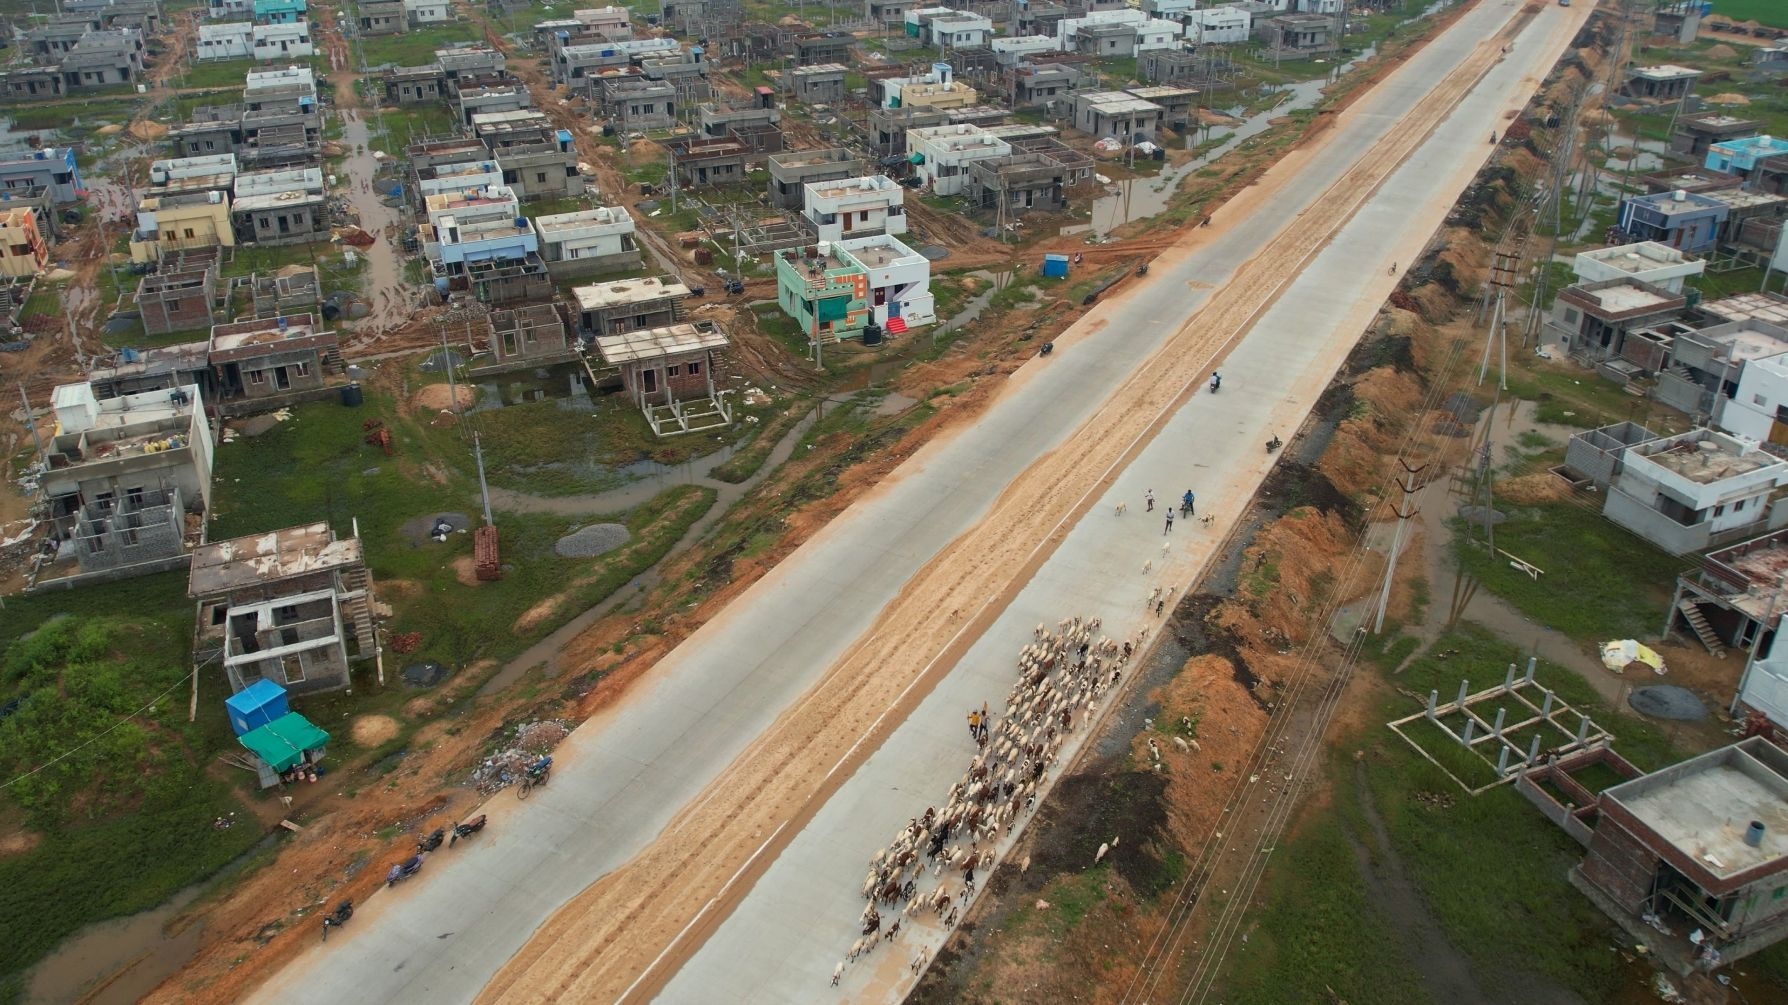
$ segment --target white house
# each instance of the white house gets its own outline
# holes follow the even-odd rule
[[[1039,53],[1059,51],[1059,43],[1054,37],[1042,35],[1027,35],[992,39],[989,45],[997,63],[1003,66],[1016,66],[1031,56]]]
[[[1740,372],[1735,393],[1721,402],[1717,420],[1723,428],[1736,435],[1752,440],[1788,444],[1788,352],[1766,358],[1747,361]]]
[[[955,124],[931,127],[908,129],[907,136],[909,154],[917,159],[915,171],[937,195],[947,196],[960,193],[964,188],[970,162],[1008,156],[1013,152],[1010,143],[980,127],[968,124]]]
[[[1202,0],[1142,0],[1139,7],[1144,13],[1156,17],[1183,22],[1185,16],[1200,8]]]
[[[1193,11],[1181,22],[1185,28],[1185,38],[1197,44],[1234,44],[1247,42],[1252,32],[1252,16],[1248,9],[1238,6],[1221,6]]]
[[[1624,278],[1630,278],[1678,293],[1682,292],[1685,278],[1700,275],[1705,271],[1706,262],[1686,255],[1681,251],[1658,242],[1648,241],[1582,252],[1576,256],[1572,271],[1585,283]]]
[[[1175,47],[1185,31],[1179,23],[1150,16],[1142,11],[1129,8],[1093,10],[1079,17],[1062,19],[1056,23],[1058,47],[1063,51],[1078,51],[1077,37],[1085,31],[1090,34],[1111,26],[1125,26],[1133,30],[1135,34],[1134,47],[1120,54],[1126,56],[1139,52]],[[1098,52],[1092,54],[1101,55],[1108,53]]]
[[[1343,12],[1345,0],[1299,0],[1298,9],[1299,13],[1323,15],[1339,15]]]
[[[958,48],[986,46],[993,33],[992,19],[979,14],[939,6],[914,8],[907,11],[905,18],[906,34],[927,46]]]
[[[410,24],[419,25],[452,21],[454,19],[451,4],[446,0],[403,0],[403,5]]]
[[[892,236],[880,235],[833,242],[831,246],[835,254],[856,264],[866,274],[870,293],[872,322],[897,335],[912,328],[935,323],[936,319],[934,296],[929,291],[929,260]]]
[[[819,240],[835,242],[845,239],[879,234],[898,235],[908,232],[903,202],[904,187],[883,174],[844,179],[804,183],[803,214],[812,225]]]
[[[289,24],[256,24],[253,29],[253,55],[257,60],[282,60],[290,58],[308,57],[314,54],[315,49],[308,22],[302,20]]]
[[[252,51],[252,40],[254,25],[249,22],[226,22],[199,25],[195,58],[200,61],[242,59],[250,58]]]
[[[554,276],[576,276],[637,267],[642,259],[636,236],[636,222],[625,207],[599,207],[583,211],[535,217],[532,222],[539,239],[540,253]]]
[[[1619,473],[1609,487],[1603,515],[1672,554],[1696,552],[1782,527],[1788,520],[1788,506],[1771,504],[1770,496],[1788,482],[1788,463],[1764,451],[1756,441],[1742,440],[1704,427],[1679,435],[1648,440],[1627,448],[1621,457]]]

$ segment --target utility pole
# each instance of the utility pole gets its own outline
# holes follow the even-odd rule
[[[26,426],[32,436],[37,452],[39,461],[47,463],[44,448],[28,397],[24,383],[20,381],[18,387],[24,409],[23,415]]]
[[[1515,284],[1519,260],[1519,255],[1500,251],[1495,252],[1489,283],[1494,288],[1492,317],[1486,336],[1484,352],[1478,377],[1479,387],[1483,384],[1486,377],[1493,346],[1500,346],[1499,390],[1507,390],[1507,348],[1505,315],[1507,292]]]
[[[1398,519],[1392,543],[1387,556],[1387,566],[1375,617],[1373,635],[1381,634],[1397,565],[1409,520],[1420,512],[1414,505],[1415,496],[1427,484],[1416,480],[1429,465],[1425,464],[1413,468],[1399,456],[1399,463],[1405,472],[1398,481],[1403,493],[1402,506],[1392,508]]]

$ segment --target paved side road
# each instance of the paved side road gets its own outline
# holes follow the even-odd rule
[[[490,807],[492,827],[468,850],[434,858],[420,879],[369,901],[352,929],[304,954],[260,991],[254,1001],[467,1002],[555,908],[636,853],[788,706],[808,690],[927,559],[982,517],[1011,479],[1083,422],[1137,363],[1165,340],[1177,322],[1156,302],[1151,324],[1116,323],[1135,296],[1094,315],[1112,320],[1029,369],[978,423],[914,457],[896,480],[834,522],[660,664],[621,704],[581,727],[561,749],[553,783],[519,810],[501,794]],[[1370,99],[1377,114],[1357,116],[1346,134],[1302,165],[1310,184],[1295,185],[1249,218],[1231,223],[1223,242],[1158,267],[1148,290],[1174,291],[1174,308],[1182,318],[1273,234],[1294,220],[1324,184],[1396,121],[1446,63],[1417,60],[1431,75],[1402,74]],[[1222,422],[1270,421],[1288,431],[1304,411],[1276,388],[1292,367],[1245,362],[1239,354],[1229,364]],[[1233,479],[1264,471],[1264,452],[1242,469],[1225,472],[1182,454],[1163,467],[1193,474],[1192,487],[1213,504]],[[1494,28],[1511,10],[1491,1],[1427,51],[1468,44]],[[931,801],[960,767],[957,752],[939,745],[936,766],[912,765],[913,787]],[[866,818],[860,831],[845,831],[853,894],[868,852],[892,830]],[[842,946],[831,944],[832,920],[815,912],[825,975]],[[1081,556],[1077,581],[1090,584],[1105,562]],[[962,728],[954,711],[943,725],[952,742]],[[1411,234],[1401,257],[1412,258],[1424,235]],[[1193,440],[1204,446],[1222,426],[1195,431]],[[1119,490],[1140,500],[1141,490],[1127,478]],[[1162,498],[1187,486],[1151,485]],[[1038,610],[1019,623],[1062,616]],[[1181,557],[1180,573],[1188,578],[1195,558]]]

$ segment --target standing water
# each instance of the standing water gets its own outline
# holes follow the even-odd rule
[[[360,226],[375,237],[374,243],[363,251],[368,263],[368,279],[365,289],[371,313],[358,324],[365,330],[376,331],[400,325],[409,319],[413,311],[412,297],[404,282],[402,260],[395,241],[401,240],[401,214],[382,200],[377,185],[381,161],[369,145],[371,131],[360,109],[342,109],[343,140],[348,156],[342,168],[347,188],[347,201],[358,217]]]

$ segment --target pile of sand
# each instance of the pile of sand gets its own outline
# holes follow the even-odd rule
[[[1710,103],[1725,105],[1747,105],[1751,103],[1749,98],[1740,94],[1728,92],[1709,97],[1705,100]]]
[[[1731,47],[1722,43],[1712,46],[1702,54],[1709,59],[1723,61],[1737,59],[1738,53]]]
[[[396,737],[399,731],[398,723],[387,715],[363,715],[356,718],[351,724],[350,731],[351,738],[356,745],[364,749],[374,749]]]
[[[474,388],[463,385],[450,386],[445,384],[436,384],[423,387],[413,395],[411,401],[412,407],[421,410],[449,410],[456,406],[463,409],[471,406],[476,401],[476,392]]]
[[[165,137],[169,130],[167,126],[148,120],[138,120],[128,127],[128,133],[134,137],[144,140],[153,140]]]

